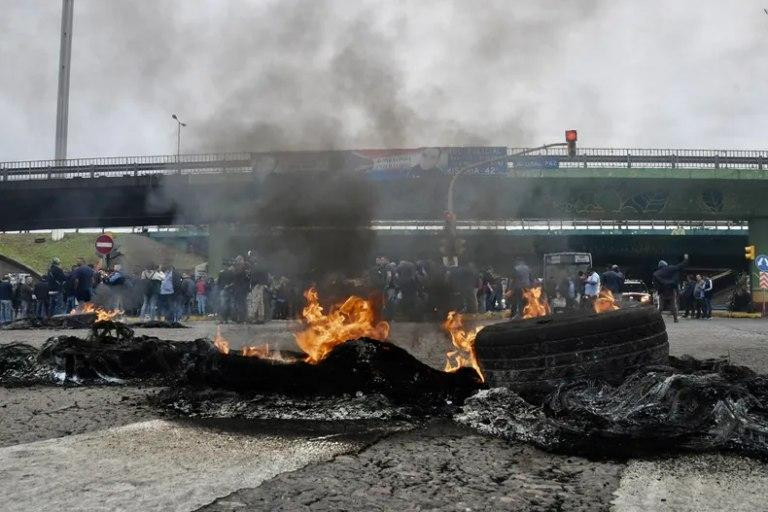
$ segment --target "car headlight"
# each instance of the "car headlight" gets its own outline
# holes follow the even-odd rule
[[[646,303],[650,302],[651,298],[649,294],[645,294],[640,297],[640,302],[642,303]]]

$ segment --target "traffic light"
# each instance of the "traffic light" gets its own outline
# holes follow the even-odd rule
[[[565,130],[565,137],[567,144],[568,156],[572,158],[576,156],[576,152],[577,130]]]
[[[745,259],[752,261],[756,259],[756,247],[755,245],[751,245],[744,248],[745,252]]]

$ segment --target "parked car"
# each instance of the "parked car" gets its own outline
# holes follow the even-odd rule
[[[621,295],[623,301],[638,302],[644,304],[654,304],[655,302],[654,296],[642,280],[625,280],[624,285],[624,290]]]

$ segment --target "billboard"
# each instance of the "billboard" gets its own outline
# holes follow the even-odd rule
[[[452,174],[474,163],[506,157],[506,147],[426,147],[411,149],[364,150],[347,151],[346,165],[348,169],[363,173],[372,179],[387,179],[420,178]],[[506,161],[499,161],[466,171],[466,174],[498,174],[507,172]]]
[[[507,153],[506,147],[427,147],[408,149],[360,150],[302,152],[257,153],[252,155],[252,167],[255,172],[264,173],[309,172],[342,170],[364,174],[374,180],[421,178],[433,176],[451,175],[472,164],[488,160],[504,158]],[[507,163],[502,160],[465,171],[466,174],[487,175],[507,172]]]

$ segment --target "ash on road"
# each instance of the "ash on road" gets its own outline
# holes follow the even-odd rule
[[[381,439],[375,436],[309,457],[293,457],[277,443],[274,449],[247,449],[257,467],[268,467],[271,460],[286,462],[270,473],[242,473],[231,483],[221,486],[218,478],[205,470],[206,443],[184,443],[186,465],[197,468],[195,478],[207,490],[189,502],[160,487],[142,495],[142,501],[105,501],[102,510],[151,510],[169,506],[176,510],[244,510],[253,509],[320,510],[334,509],[365,510],[419,509],[468,510],[763,510],[768,497],[768,476],[763,463],[729,455],[679,456],[661,460],[597,461],[547,454],[526,445],[510,444],[453,426],[431,425]],[[181,429],[232,450],[245,439],[225,431],[151,423],[161,417],[157,409],[149,407],[145,399],[157,389],[115,386],[62,388],[46,387],[0,389],[0,447],[3,464],[8,464],[0,476],[0,495],[12,494],[35,510],[60,510],[68,495],[50,494],[47,501],[22,489],[43,475],[49,487],[59,486],[77,495],[95,487],[108,495],[132,495],[97,483],[97,470],[86,465],[87,456],[111,460],[124,456],[118,448],[131,443],[100,443],[99,439],[115,439],[114,427],[124,426],[124,435],[140,444],[133,433],[149,420],[160,446],[164,436],[176,436]],[[672,355],[690,354],[700,358],[726,356],[735,364],[746,365],[761,373],[768,373],[768,322],[748,319],[715,319],[708,321],[690,320],[667,324]],[[389,338],[431,366],[441,367],[450,344],[436,325],[395,323]],[[224,325],[221,332],[236,347],[268,342],[277,349],[294,348],[292,333],[299,325],[291,322],[273,322],[258,326]],[[193,322],[188,329],[137,329],[137,333],[180,340],[214,336],[216,325],[212,322]],[[39,346],[58,331],[33,330],[29,331],[0,331],[0,343],[24,342]],[[46,458],[62,453],[59,448],[68,450],[84,467],[75,472],[46,470]],[[139,475],[144,464],[161,468],[177,459],[173,450],[161,449],[156,456],[142,448],[142,461],[130,466]],[[291,435],[292,443],[310,447],[310,440],[344,433],[324,431],[320,436],[308,425]],[[270,436],[258,431],[247,434],[251,448]],[[291,425],[276,424],[275,428],[291,431]],[[225,473],[240,464],[236,456]],[[86,336],[87,332],[65,331],[69,334]],[[162,470],[149,472],[162,480]],[[707,499],[692,499],[696,492]],[[137,483],[125,475],[130,486]]]

